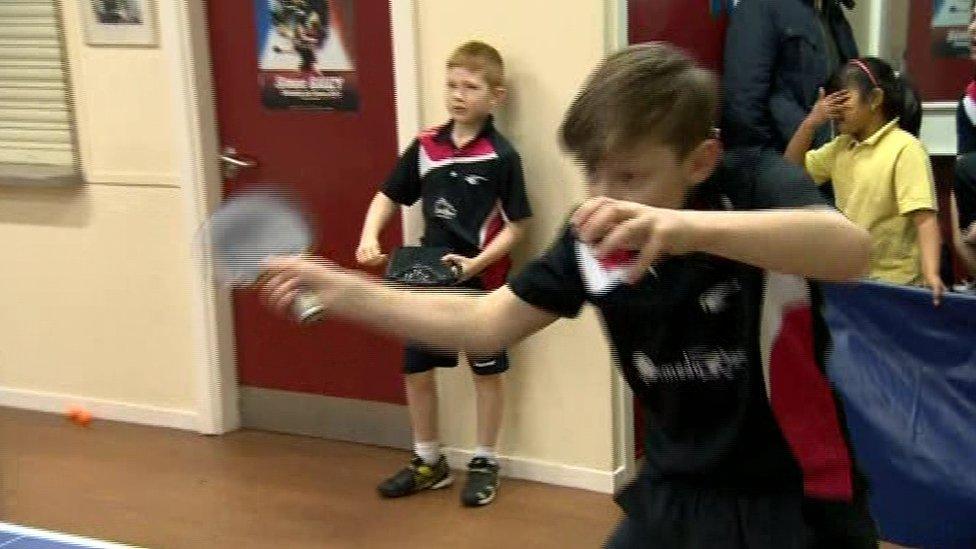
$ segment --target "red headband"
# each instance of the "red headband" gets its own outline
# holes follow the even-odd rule
[[[865,72],[873,84],[876,88],[880,87],[875,77],[869,68],[865,63],[858,59],[851,59],[849,63],[856,66]]]

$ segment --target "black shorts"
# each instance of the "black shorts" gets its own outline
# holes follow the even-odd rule
[[[448,351],[437,351],[414,344],[407,344],[404,355],[404,374],[411,374],[422,373],[437,368],[451,368],[457,365],[460,353]],[[469,357],[470,366],[475,375],[492,375],[502,373],[508,370],[509,364],[507,353],[503,353],[486,359],[480,359]]]
[[[456,351],[433,349],[410,342],[405,349],[403,370],[405,374],[413,374],[426,372],[436,368],[454,368],[458,363],[460,354]],[[508,370],[509,364],[507,353],[503,352],[495,356],[486,358],[468,357],[472,371],[477,375],[493,375],[502,373]],[[476,278],[459,285],[458,287],[478,290],[482,290],[484,287],[480,280]]]
[[[604,545],[609,549],[690,549],[695,548],[740,549],[878,549],[878,540],[876,528],[868,510],[865,496],[857,498],[854,503],[821,501],[809,499],[798,493],[760,494],[747,494],[663,482],[641,488],[640,494],[634,493],[638,486],[630,486],[625,497],[629,502],[619,501],[629,513]]]

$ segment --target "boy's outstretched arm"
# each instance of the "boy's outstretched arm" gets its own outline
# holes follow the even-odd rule
[[[478,296],[454,293],[418,292],[394,289],[373,281],[358,273],[342,269],[322,259],[297,257],[271,259],[267,264],[266,275],[262,284],[262,294],[269,305],[280,311],[287,311],[300,289],[318,292],[330,315],[352,320],[379,330],[423,343],[434,348],[461,349],[480,356],[490,356],[554,322],[559,317],[525,303],[505,286],[489,294]]]
[[[636,281],[662,256],[702,252],[770,270],[819,280],[838,281],[858,278],[867,271],[870,249],[869,235],[841,214],[825,207],[791,208],[761,211],[706,211],[661,209],[630,202],[618,201],[606,198],[594,198],[578,209],[571,220],[581,240],[596,246],[597,254],[606,254],[619,249],[639,250],[638,260],[631,272],[631,280]]]

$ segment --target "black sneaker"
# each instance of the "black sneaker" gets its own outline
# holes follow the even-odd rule
[[[467,480],[461,495],[461,500],[464,505],[470,507],[484,506],[492,502],[496,497],[499,486],[499,466],[496,461],[483,457],[475,457],[469,462]]]
[[[453,481],[449,467],[444,456],[441,456],[436,464],[428,465],[418,456],[414,454],[409,465],[390,478],[386,480],[378,486],[378,491],[383,497],[394,498],[410,495],[428,489],[434,490],[450,486]]]

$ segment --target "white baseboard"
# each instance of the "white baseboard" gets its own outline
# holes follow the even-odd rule
[[[637,467],[635,466],[627,467],[621,466],[616,469],[613,474],[613,479],[615,491],[618,491],[631,482],[632,482],[636,475],[637,471]]]
[[[197,413],[191,411],[125,403],[55,393],[0,387],[0,407],[8,407],[43,412],[62,414],[72,406],[80,406],[91,413],[95,422],[99,419],[192,431],[197,431]]]
[[[406,406],[393,404],[320,395],[243,386],[240,389],[240,405],[242,426],[249,428],[387,447],[410,449],[412,440],[409,416]]]
[[[258,388],[244,386],[241,390],[242,423],[245,427],[409,450],[412,438],[408,413],[405,406]],[[499,456],[502,476],[612,494],[623,471],[603,471],[511,456]],[[452,468],[464,469],[473,455],[473,451],[445,447],[444,452]]]
[[[608,471],[567,465],[520,457],[499,456],[498,460],[501,467],[501,476],[538,482],[565,487],[582,489],[601,493],[612,494],[615,490],[615,480],[622,470]],[[454,469],[464,470],[473,455],[473,451],[447,447],[443,449],[450,466]]]

